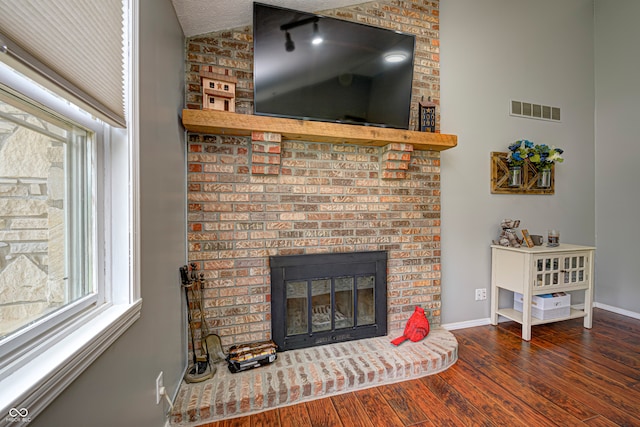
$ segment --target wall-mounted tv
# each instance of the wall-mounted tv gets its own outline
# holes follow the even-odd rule
[[[362,24],[258,3],[254,3],[254,114],[302,119],[407,129],[409,124],[415,39],[412,35]]]

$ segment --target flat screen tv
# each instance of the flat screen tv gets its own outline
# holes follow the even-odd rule
[[[409,124],[415,39],[412,35],[362,24],[258,3],[254,3],[254,114],[262,115],[407,129]]]

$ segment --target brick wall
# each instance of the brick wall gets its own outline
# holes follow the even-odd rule
[[[224,346],[270,338],[270,291],[268,256],[305,253],[385,250],[389,251],[388,292],[388,327],[390,334],[401,330],[416,304],[424,307],[433,324],[440,324],[440,207],[439,152],[403,151],[403,147],[369,147],[283,140],[278,146],[252,143],[251,138],[213,135],[188,134],[188,258],[204,271],[207,282],[205,293],[206,318],[210,330],[221,335]],[[417,35],[412,108],[412,128],[417,118],[417,103],[424,96],[439,104],[438,1],[415,0],[375,2],[323,12],[322,14],[411,33]],[[252,39],[251,26],[192,38],[187,41],[187,108],[201,109],[199,66],[210,65],[230,69],[237,80],[236,113],[252,113]],[[389,163],[403,162],[402,170],[390,170]],[[270,163],[276,154],[280,158],[278,171]]]

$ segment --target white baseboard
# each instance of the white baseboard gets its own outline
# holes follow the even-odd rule
[[[595,304],[594,302],[594,307],[609,311],[618,314],[622,315],[636,319],[640,319],[640,313],[638,313],[623,309],[605,304],[596,302]]]
[[[446,324],[442,324],[441,327],[448,330],[452,330],[468,328],[472,327],[483,326],[491,324],[490,318],[486,318],[482,319],[479,319],[467,321],[451,323]]]
[[[448,330],[452,330],[483,326],[491,324],[490,317],[466,321],[444,324],[441,325],[441,327]],[[593,307],[598,308],[618,314],[637,319],[640,319],[640,313],[638,313],[612,306],[606,304],[594,302]],[[583,309],[585,304],[577,304],[572,306],[574,309]],[[499,317],[499,322],[508,321],[506,318]]]

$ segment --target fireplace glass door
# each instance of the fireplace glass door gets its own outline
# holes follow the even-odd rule
[[[334,293],[335,297],[335,313],[334,317],[335,323],[335,329],[339,329],[354,326],[354,277],[341,277],[335,279],[335,289]]]
[[[368,325],[375,324],[375,276],[365,276],[357,278],[357,293],[358,299],[357,312],[358,314],[357,321],[359,325]]]
[[[355,277],[340,277],[332,279],[325,278],[306,281],[287,281],[286,310],[287,315],[286,322],[287,335],[293,335],[306,334],[310,331],[315,332],[327,331],[353,327],[356,323],[356,315],[358,325],[370,325],[375,323],[374,293],[375,275]]]
[[[333,308],[331,294],[331,279],[317,279],[312,281],[311,282],[311,331],[316,332],[329,330],[332,328],[333,318],[332,314]]]
[[[297,335],[307,333],[308,327],[308,302],[307,281],[293,281],[286,284],[287,291],[286,308],[288,315],[286,327],[287,329],[287,335]]]
[[[378,251],[373,259],[354,260],[354,254],[332,254],[280,257],[272,257],[272,336],[281,349],[297,348],[386,334],[386,252],[381,258]],[[339,255],[346,256],[346,260],[340,261]],[[384,325],[380,325],[380,320],[384,320]],[[356,253],[367,254],[370,258],[372,253]]]

